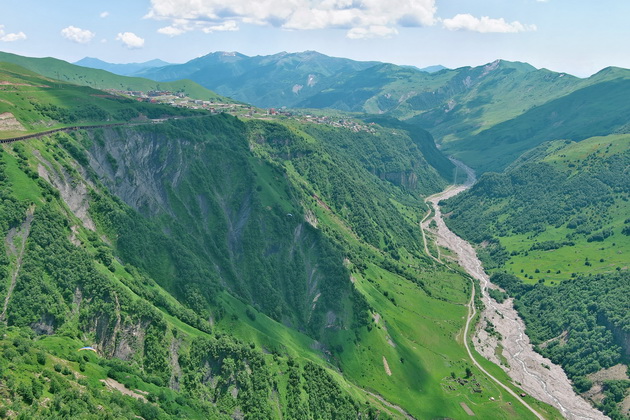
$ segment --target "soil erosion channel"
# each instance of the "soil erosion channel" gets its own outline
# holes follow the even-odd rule
[[[439,205],[440,201],[451,197],[464,191],[474,184],[475,176],[473,171],[460,162],[452,160],[458,167],[466,171],[469,180],[463,185],[449,187],[444,191],[427,198],[426,202],[433,206],[434,213],[432,217],[427,216],[422,222],[422,230],[435,236],[436,244],[454,252],[458,262],[470,275],[479,281],[485,307],[473,339],[475,349],[486,358],[501,366],[515,383],[519,383],[522,389],[535,398],[556,407],[567,419],[608,419],[604,415],[575,393],[568,378],[561,368],[534,351],[529,339],[525,333],[525,325],[514,308],[512,299],[508,299],[501,305],[488,296],[487,289],[497,287],[490,282],[472,246],[449,230],[443,221]],[[485,325],[489,321],[500,334],[500,339],[489,336],[481,326]],[[471,314],[466,325],[466,332],[475,309],[471,303]],[[438,227],[428,227],[433,219]],[[501,353],[504,359],[498,360]],[[489,376],[497,382],[496,378]]]

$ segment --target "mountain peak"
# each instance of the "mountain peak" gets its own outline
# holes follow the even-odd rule
[[[88,67],[92,64],[109,64],[104,61],[94,57],[84,57],[84,58],[72,64],[74,64]]]
[[[598,80],[596,81],[610,80],[619,78],[623,78],[625,79],[630,78],[630,70],[618,67],[613,66],[609,66],[592,75],[589,79]]]
[[[529,72],[538,70],[535,67],[528,63],[516,61],[510,61],[502,59],[498,59],[493,62],[487,65],[488,66],[493,65],[501,69],[513,69],[525,72]]]
[[[249,57],[245,55],[235,51],[215,51],[199,57],[188,62],[231,62],[240,60]]]

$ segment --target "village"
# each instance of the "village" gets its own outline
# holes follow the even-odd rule
[[[299,122],[326,125],[347,129],[356,132],[376,133],[375,123],[366,123],[338,115],[324,115],[321,111],[298,109],[300,110],[290,110],[285,107],[278,109],[274,108],[264,109],[258,108],[251,105],[239,102],[219,102],[207,100],[192,99],[183,92],[176,92],[155,90],[146,92],[140,91],[128,91],[108,89],[108,93],[128,97],[143,102],[165,104],[175,107],[205,110],[212,114],[227,113],[240,118],[269,120],[280,119],[291,119]]]

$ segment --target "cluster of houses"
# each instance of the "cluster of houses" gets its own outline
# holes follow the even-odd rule
[[[318,116],[307,114],[301,118],[306,122],[329,125],[335,127],[339,127],[348,129],[354,132],[367,132],[372,134],[376,133],[375,123],[371,123],[367,124],[359,122],[355,120],[345,119],[341,119],[333,117],[323,116]]]
[[[376,133],[375,123],[366,124],[354,120],[335,117],[314,115],[310,114],[294,113],[289,111],[285,108],[278,109],[274,108],[264,109],[260,109],[247,104],[237,103],[222,103],[213,101],[194,99],[190,98],[183,92],[174,92],[170,91],[154,90],[146,92],[129,90],[125,91],[111,89],[109,93],[130,97],[143,102],[167,104],[176,107],[184,107],[194,109],[203,109],[207,110],[211,113],[228,113],[239,117],[263,119],[289,118],[304,122],[334,126],[348,129],[355,132],[361,132]]]

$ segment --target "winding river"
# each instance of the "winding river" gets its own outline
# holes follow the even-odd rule
[[[489,336],[483,328],[476,327],[473,342],[476,350],[485,357],[503,368],[514,382],[520,385],[523,390],[535,398],[556,407],[566,419],[602,420],[608,418],[575,393],[568,378],[560,366],[554,364],[548,359],[535,352],[525,332],[525,325],[514,308],[511,298],[500,304],[488,296],[487,289],[496,287],[491,283],[473,247],[467,242],[450,231],[444,222],[439,205],[440,201],[454,196],[471,187],[476,182],[474,171],[459,161],[451,159],[456,166],[468,174],[468,179],[464,185],[449,187],[444,191],[427,198],[426,201],[433,207],[434,213],[432,217],[426,217],[422,223],[422,229],[435,235],[437,244],[454,252],[460,265],[473,277],[479,281],[485,308],[481,315],[480,326],[490,322],[500,334],[501,340]],[[466,332],[475,313],[471,298],[471,312],[466,325]],[[529,406],[518,396],[513,394],[539,418],[543,418],[533,408]],[[433,219],[438,227],[430,230],[429,225]],[[483,370],[486,374],[499,383],[499,381]],[[502,364],[497,354],[502,355]],[[434,259],[442,259],[438,254]]]

